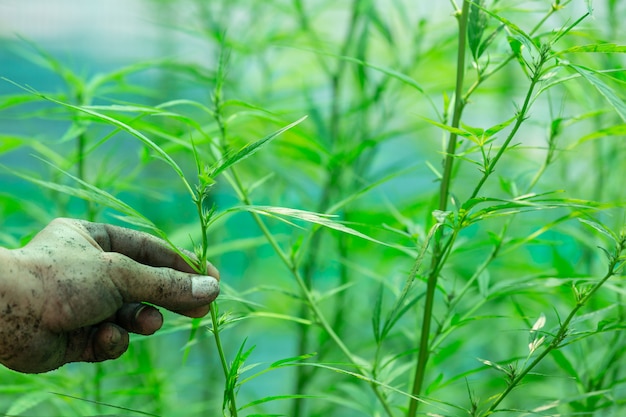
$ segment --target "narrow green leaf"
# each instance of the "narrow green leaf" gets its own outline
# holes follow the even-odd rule
[[[583,223],[591,227],[602,234],[610,238],[612,241],[617,243],[619,241],[619,237],[612,231],[606,228],[602,225],[594,221],[582,218],[577,219]]]
[[[340,368],[335,364],[330,365],[326,364],[310,362],[306,362],[302,363],[294,363],[287,366],[309,366],[329,370],[341,374],[350,376],[384,388],[388,390],[418,401],[425,404],[431,404],[422,398],[412,395],[411,394],[373,378],[363,375],[359,373]],[[354,365],[348,364],[349,367]]]
[[[372,324],[374,336],[377,343],[379,343],[381,339],[381,319],[382,305],[384,293],[384,284],[381,282],[377,291],[376,292],[376,299],[372,316]]]
[[[10,107],[32,102],[38,100],[38,98],[30,94],[26,94],[24,95],[20,95],[0,96],[0,110],[6,109]],[[5,81],[10,82],[5,78],[0,78]]]
[[[490,279],[490,275],[489,270],[485,269],[478,275],[477,280],[478,287],[480,295],[484,298],[486,298],[489,294]]]
[[[374,1],[368,9],[368,13],[367,14],[370,20],[378,30],[380,34],[384,37],[388,44],[393,45],[394,41],[392,33],[390,27],[381,17],[381,15],[376,8],[376,4]]]
[[[520,41],[528,47],[534,46],[535,45],[532,37],[516,25],[507,19],[497,14],[492,12],[485,8],[479,5],[475,6],[479,8],[484,12],[489,15],[493,18],[497,20],[504,25],[509,29],[519,35]]]
[[[14,135],[10,135],[0,134],[0,154],[4,154],[16,149],[25,144],[28,139]]]
[[[229,156],[212,169],[210,175],[213,179],[222,172],[252,155],[263,146],[281,134],[302,122],[308,116],[305,116],[288,125],[257,141],[247,145],[240,149],[240,150]]]
[[[445,130],[452,133],[469,139],[473,139],[474,137],[473,133],[467,131],[462,129],[453,127],[436,121],[425,117],[419,117],[428,123]]]
[[[551,350],[550,354],[559,367],[563,370],[569,375],[574,378],[579,382],[580,380],[578,373],[576,369],[563,353],[561,350]]]
[[[491,137],[510,125],[511,123],[517,119],[517,116],[514,116],[509,119],[501,123],[495,125],[485,130],[485,134],[487,137]]]
[[[47,96],[31,88],[25,87],[5,78],[2,78],[20,88],[30,92],[35,95],[43,99],[73,110],[87,114],[119,128],[127,132],[138,139],[153,151],[174,170],[183,181],[189,191],[193,195],[192,189],[186,179],[182,170],[174,160],[160,147],[140,132],[128,125],[114,118],[90,109],[84,106],[73,105]]]
[[[317,355],[317,353],[306,353],[308,354],[304,354],[293,357],[286,358],[272,363],[269,367],[270,368],[277,368],[286,365],[286,364],[304,360],[308,359]]]
[[[484,31],[487,24],[486,14],[480,9],[484,4],[484,0],[478,0],[471,3],[469,11],[467,33],[468,31],[468,43],[473,57],[476,61],[480,56],[479,48]]]
[[[414,307],[416,303],[422,299],[425,295],[425,293],[420,293],[408,299],[409,291],[412,287],[407,287],[407,291],[402,294],[396,301],[396,302],[386,317],[384,325],[381,331],[380,338],[382,340],[386,338],[386,337],[400,319],[409,311]]]
[[[626,53],[626,45],[619,45],[611,43],[604,43],[600,44],[595,44],[574,46],[557,52],[556,51],[555,55],[561,55],[569,53]]]
[[[480,58],[486,49],[491,45],[496,38],[499,33],[505,28],[505,24],[501,24],[488,36],[485,39],[480,45],[478,50],[477,53]]]
[[[571,149],[585,142],[598,139],[603,138],[610,136],[616,136],[620,137],[622,136],[626,136],[626,124],[621,124],[606,128],[595,131],[584,136],[577,141],[569,147]]]
[[[239,408],[238,411],[240,411],[257,405],[279,400],[302,399],[322,399],[325,397],[318,396],[316,395],[295,394],[291,395],[286,395],[268,396],[251,402]],[[248,417],[257,416],[283,416],[283,414],[253,414]]]
[[[49,393],[62,397],[68,398],[85,402],[115,409],[147,416],[156,417],[161,417],[161,416],[147,412],[120,406],[92,400],[78,397],[66,394],[54,392]]]
[[[387,315],[382,329],[380,335],[381,340],[385,338],[401,317],[416,303],[426,294],[423,292],[406,301],[409,297],[411,290],[414,286],[415,281],[431,242],[437,230],[442,226],[439,222],[431,227],[419,253],[416,258],[413,266],[404,284],[402,291]]]
[[[158,114],[165,113],[164,110],[157,108],[148,106],[144,106],[136,104],[130,105],[113,104],[111,105],[92,105],[82,106],[81,108],[85,110],[100,111],[109,111],[116,112],[135,113]]]
[[[254,312],[247,313],[246,318],[250,318],[255,317],[276,319],[280,320],[293,322],[309,326],[313,324],[312,320],[305,319],[297,316],[281,314],[277,313],[262,311]]]
[[[247,337],[241,344],[231,364],[225,386],[223,407],[226,409],[232,395],[231,393],[237,389],[239,377],[243,371],[243,366],[245,362],[256,347],[255,345],[244,351],[244,348],[247,341]]]
[[[38,391],[34,391],[23,395],[13,400],[10,407],[6,411],[6,416],[15,415],[20,415],[25,412],[35,407],[39,404],[48,399],[50,394],[46,392]]]
[[[522,51],[523,44],[518,38],[508,35],[507,40],[512,52],[519,64],[525,74],[529,76],[528,70],[528,66],[523,56]]]
[[[333,220],[334,215],[323,214],[302,210],[290,208],[269,206],[240,206],[232,210],[244,210],[255,213],[270,216],[285,221],[289,224],[294,225],[294,223],[285,220],[284,217],[316,224],[361,238],[373,242],[390,247],[395,247],[395,246],[373,238]]]
[[[321,55],[328,56],[373,69],[398,80],[412,87],[421,93],[425,93],[425,90],[414,79],[407,75],[391,68],[384,66],[380,66],[349,56],[338,55],[323,51],[304,48],[296,48]]]
[[[164,232],[160,229],[151,221],[126,203],[107,192],[84,181],[76,177],[64,170],[44,160],[41,160],[73,180],[80,184],[83,188],[74,187],[40,179],[24,173],[12,171],[13,174],[28,181],[53,190],[88,201],[91,201],[118,211],[127,216],[118,216],[118,218],[130,224],[144,228],[167,240],[176,251],[182,254],[167,238]],[[4,165],[0,165],[0,167],[7,169]]]
[[[578,65],[566,64],[588,81],[608,102],[622,119],[626,122],[626,102],[616,95],[614,91],[597,76],[596,77],[597,72],[591,69]]]

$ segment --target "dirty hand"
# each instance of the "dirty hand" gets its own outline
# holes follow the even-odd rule
[[[164,242],[150,235],[119,227],[71,219],[60,218],[54,220],[21,249],[9,250],[0,248],[0,363],[19,372],[38,373],[55,369],[67,363],[80,361],[95,362],[117,358],[128,349],[129,337],[128,332],[149,335],[157,331],[164,322],[157,308],[143,303],[147,302],[190,317],[203,317],[209,310],[209,304],[217,297],[219,273],[212,265],[207,266],[210,276],[197,275],[189,265]]]

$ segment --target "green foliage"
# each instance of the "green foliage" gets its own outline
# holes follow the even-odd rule
[[[59,85],[34,87],[29,78],[2,73],[4,95],[0,98],[0,160],[5,187],[0,202],[3,244],[17,248],[53,217],[65,215],[141,228],[197,255],[187,261],[201,274],[211,260],[222,272],[222,294],[207,317],[192,321],[168,313],[165,328],[154,337],[134,339],[129,352],[117,361],[97,365],[77,364],[37,377],[2,372],[0,412],[10,415],[103,415],[115,413],[164,416],[355,416],[622,415],[626,409],[624,274],[626,258],[625,132],[624,39],[617,39],[624,1],[597,2],[596,8],[610,17],[590,19],[591,3],[581,9],[575,2],[464,1],[423,9],[408,1],[288,2],[164,0],[148,2],[165,40],[161,48],[193,46],[187,58],[151,59],[93,75],[78,73],[44,46],[21,40],[14,58],[59,77]]]

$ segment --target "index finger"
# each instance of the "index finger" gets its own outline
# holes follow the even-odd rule
[[[149,234],[130,229],[102,223],[96,223],[75,219],[60,219],[60,220],[82,229],[106,252],[117,252],[145,265],[156,267],[166,267],[184,272],[197,273],[185,260],[182,256],[163,240]],[[219,280],[219,271],[211,264],[207,262],[207,274]],[[185,255],[193,259],[193,254],[184,251]]]

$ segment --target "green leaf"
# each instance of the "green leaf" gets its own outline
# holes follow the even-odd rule
[[[6,415],[20,415],[25,412],[37,406],[37,405],[50,398],[50,393],[38,391],[34,391],[23,395],[19,397],[11,402],[11,406],[6,410]]]
[[[22,137],[11,135],[0,134],[0,154],[4,154],[16,149],[25,144],[28,139]]]
[[[390,247],[395,247],[394,245],[386,243],[366,235],[360,232],[348,227],[331,219],[337,216],[290,208],[269,206],[238,206],[230,211],[245,210],[251,212],[272,217],[286,222],[291,225],[295,224],[283,218],[286,217],[292,219],[316,224],[345,233],[376,243]]]
[[[114,118],[103,114],[84,106],[73,105],[47,96],[31,88],[25,87],[11,81],[5,78],[1,78],[43,99],[73,110],[87,114],[107,123],[115,126],[125,131],[138,139],[145,145],[152,150],[176,172],[183,181],[189,191],[193,196],[193,192],[186,179],[182,170],[174,160],[160,147],[140,132],[127,124]]]
[[[514,121],[517,119],[517,116],[514,116],[509,119],[501,123],[495,125],[485,130],[485,134],[487,137],[491,137],[498,133],[502,130],[507,127]]]
[[[78,397],[62,393],[50,392],[52,394],[62,397],[68,398],[102,406],[133,413],[154,417],[161,417],[158,415],[143,411],[111,404]],[[101,417],[106,417],[105,415]]]
[[[376,299],[373,312],[372,319],[372,325],[375,339],[378,344],[381,339],[381,317],[382,305],[384,293],[384,286],[382,281],[376,293]]]
[[[619,241],[619,237],[612,231],[606,228],[602,225],[594,221],[588,220],[583,218],[579,218],[578,220],[583,223],[591,227],[602,234],[610,238],[612,241],[617,243]]]
[[[478,287],[480,295],[484,298],[486,298],[489,294],[490,279],[490,275],[489,270],[485,269],[478,275],[477,280]]]
[[[323,51],[304,48],[296,48],[299,49],[315,53],[321,55],[328,56],[373,69],[398,80],[412,87],[421,93],[425,93],[425,90],[414,79],[407,75],[391,68],[384,66],[380,66],[349,56],[338,55]]]
[[[392,33],[389,25],[381,18],[381,14],[377,10],[375,1],[373,2],[367,11],[367,15],[369,19],[374,25],[374,26],[387,42],[388,44],[393,45],[394,41]]]
[[[606,128],[595,131],[584,136],[577,141],[568,148],[571,149],[587,141],[594,140],[611,136],[617,136],[619,137],[626,136],[626,124],[621,124]]]
[[[622,119],[626,122],[626,103],[616,95],[614,91],[597,76],[598,72],[588,68],[578,65],[566,64],[588,81],[608,102]]]
[[[130,206],[107,192],[85,182],[63,170],[45,161],[46,163],[83,186],[83,188],[74,187],[43,180],[24,173],[14,172],[14,175],[41,186],[79,198],[87,201],[91,201],[116,210],[128,216],[126,219],[134,224],[143,226],[154,231],[160,231],[154,224]]]
[[[0,111],[10,107],[23,104],[33,102],[39,99],[31,94],[26,94],[22,95],[0,96]],[[2,78],[4,81],[11,82],[5,78]]]
[[[323,399],[323,396],[313,395],[297,394],[299,395],[294,394],[292,395],[286,395],[268,396],[251,402],[239,408],[238,411],[257,405],[266,403],[278,400],[303,399],[313,399],[311,398],[319,399]],[[252,414],[247,417],[259,416],[257,417],[266,416],[283,416],[283,414]]]
[[[574,378],[578,381],[581,380],[576,369],[563,353],[561,350],[551,350],[550,354],[560,368],[566,372],[569,375]]]
[[[245,362],[256,347],[255,345],[244,351],[244,349],[247,339],[244,339],[239,348],[231,364],[225,385],[223,408],[227,409],[232,396],[229,394],[237,389],[239,377],[243,371],[243,366]]]
[[[557,52],[556,51],[555,55],[561,55],[569,53],[626,53],[626,45],[619,45],[611,43],[604,43],[600,44],[595,44],[574,46]]]
[[[507,19],[490,11],[480,5],[475,7],[480,8],[483,12],[489,15],[493,18],[497,20],[504,25],[511,31],[520,36],[514,36],[523,44],[527,46],[530,49],[534,49],[535,45],[534,41],[531,36],[524,31],[516,25]]]
[[[257,141],[245,146],[233,154],[228,156],[221,162],[217,166],[213,168],[209,174],[211,178],[214,178],[222,172],[252,155],[269,142],[281,134],[302,122],[308,116],[305,116],[288,125]]]
[[[505,25],[501,24],[481,43],[478,49],[477,53],[480,58],[486,49],[491,45],[496,38],[499,33],[505,28]]]
[[[481,53],[479,48],[484,30],[487,24],[486,15],[481,8],[484,4],[484,0],[478,0],[471,3],[469,11],[467,33],[468,31],[468,43],[473,57],[476,61],[480,57]]]
[[[291,363],[308,359],[317,355],[316,353],[306,353],[308,354],[304,354],[279,360],[279,361],[274,362],[268,367],[273,368],[278,368],[287,364],[291,364]]]
[[[245,318],[259,317],[260,318],[268,318],[292,322],[301,324],[309,326],[314,323],[310,320],[296,316],[270,312],[262,311],[258,311],[256,312],[251,312],[246,314]]]
[[[330,365],[326,364],[309,362],[303,363],[295,363],[290,366],[309,366],[332,371],[343,375],[347,375],[374,385],[376,385],[406,397],[414,399],[424,404],[431,404],[422,398],[418,397],[394,387],[374,378],[367,376],[348,370],[340,368],[335,364]],[[351,364],[347,364],[347,366],[354,366]]]
[[[453,127],[436,121],[425,117],[420,118],[430,124],[462,137],[468,138],[473,140],[474,134],[462,129]]]

